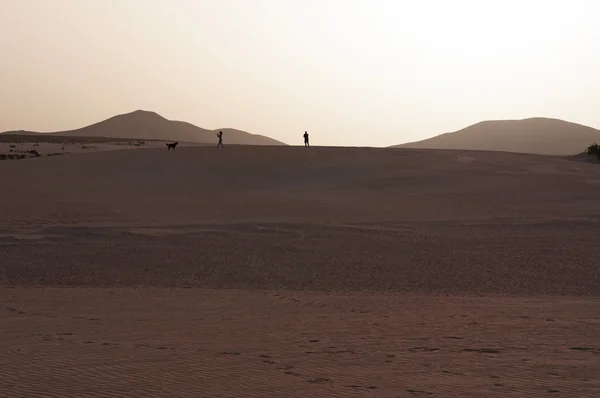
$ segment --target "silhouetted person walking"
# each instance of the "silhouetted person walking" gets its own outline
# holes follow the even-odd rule
[[[309,140],[309,135],[306,130],[303,136],[304,138],[304,143],[305,147],[310,147]]]
[[[217,132],[218,139],[218,143],[217,148],[221,147],[222,148],[223,148],[223,144],[222,140],[223,132],[221,131],[220,130],[218,134]]]

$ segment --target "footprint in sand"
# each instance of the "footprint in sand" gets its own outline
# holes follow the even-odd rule
[[[314,378],[307,380],[309,383],[331,383],[332,381],[332,380],[328,378],[324,378],[318,377],[316,378]]]
[[[429,395],[433,395],[433,393],[421,390],[411,389],[409,389],[405,390],[411,394],[416,395],[420,395],[424,394]]]
[[[413,352],[433,352],[441,350],[438,348],[420,347],[414,347],[410,349],[408,349],[408,351]]]
[[[480,353],[497,354],[501,353],[501,350],[488,348],[466,348],[461,351],[466,352],[473,352]]]
[[[348,385],[347,387],[355,389],[365,389],[374,390],[379,388],[376,386],[368,386],[352,385]]]
[[[584,347],[571,347],[568,349],[576,351],[585,351],[595,353],[595,354],[600,353],[600,348]]]

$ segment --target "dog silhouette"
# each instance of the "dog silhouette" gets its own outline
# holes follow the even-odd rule
[[[178,142],[173,142],[175,143],[167,143],[166,145],[168,150],[172,150],[171,149],[175,150],[175,149],[178,144]]]

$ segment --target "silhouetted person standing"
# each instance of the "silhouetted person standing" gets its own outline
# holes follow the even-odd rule
[[[217,148],[221,147],[222,148],[223,148],[223,144],[222,140],[223,132],[221,131],[220,130],[218,134],[217,132],[218,139],[218,143]]]
[[[303,136],[304,138],[304,143],[305,147],[310,147],[309,140],[309,135],[306,130]]]

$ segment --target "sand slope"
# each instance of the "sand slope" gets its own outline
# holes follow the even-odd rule
[[[2,265],[0,284],[143,285],[336,290],[355,289],[375,290],[560,294],[597,294],[600,290],[599,275],[597,271],[600,168],[594,165],[541,156],[486,152],[323,148],[230,147],[225,149],[183,147],[174,152],[156,149],[95,153],[0,163],[0,177],[4,182],[0,210],[0,228],[4,248],[11,261]]]
[[[600,322],[599,223],[600,166],[542,156],[488,152],[334,148],[255,147],[182,147],[171,153],[163,148],[85,153],[0,162],[0,397],[451,397],[596,397],[600,395]]]
[[[578,124],[550,118],[531,118],[520,120],[484,121],[455,132],[443,134],[428,139],[394,146],[400,148],[458,149],[469,150],[483,150],[554,155],[570,155],[582,153],[590,145],[600,141],[600,130]]]

